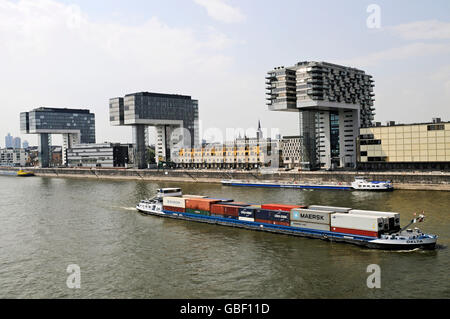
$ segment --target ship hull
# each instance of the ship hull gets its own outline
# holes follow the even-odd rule
[[[250,183],[228,182],[221,182],[225,186],[230,186],[251,187],[255,187],[274,188],[278,188],[301,189],[315,189],[338,190],[350,190],[354,189],[350,186],[340,185],[319,185],[297,184],[292,184],[258,183]]]

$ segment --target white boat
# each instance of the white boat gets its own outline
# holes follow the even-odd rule
[[[351,185],[352,189],[356,190],[371,191],[391,191],[394,189],[391,181],[369,181],[364,177],[355,177],[355,181],[351,183]]]
[[[157,214],[164,215],[163,208],[163,197],[182,197],[182,190],[179,188],[164,188],[162,189],[158,189],[156,197],[150,199],[142,200],[135,208],[144,213],[151,214]]]

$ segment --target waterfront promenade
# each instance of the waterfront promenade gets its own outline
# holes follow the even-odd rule
[[[351,171],[305,171],[301,172],[297,171],[260,171],[197,169],[117,169],[105,169],[67,168],[25,168],[28,170],[34,172],[37,176],[77,178],[112,179],[141,180],[156,181],[200,182],[209,183],[219,183],[223,180],[233,179],[238,180],[253,181],[305,183],[341,184],[349,184],[354,180],[355,176],[364,176],[372,180],[389,180],[393,182],[395,189],[422,190],[437,190],[450,191],[450,172],[429,172],[419,171],[397,172],[373,172]],[[2,170],[3,172],[19,170],[19,168],[0,168],[0,175]]]

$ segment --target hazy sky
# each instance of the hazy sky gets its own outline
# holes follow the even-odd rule
[[[265,102],[265,73],[276,66],[290,66],[301,60],[327,61],[360,68],[375,77],[376,121],[423,122],[437,116],[450,122],[450,0],[419,1],[307,0],[278,1],[250,0],[94,0],[0,0],[0,146],[4,146],[4,136],[9,132],[36,145],[37,137],[19,134],[19,112],[42,106],[55,107],[88,108],[96,114],[97,141],[131,142],[131,129],[109,126],[108,99],[139,91],[185,94],[198,99],[203,131],[210,127],[225,128],[230,127],[255,128],[259,118],[265,128],[278,128],[283,135],[298,134],[297,113],[268,112]],[[380,7],[380,28],[368,28],[367,20],[374,11],[366,12],[371,3]]]

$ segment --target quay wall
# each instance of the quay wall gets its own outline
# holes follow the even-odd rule
[[[206,170],[162,169],[158,170],[116,169],[93,169],[71,168],[26,168],[27,171],[32,171],[38,176],[69,178],[119,179],[158,181],[198,182],[213,183],[219,183],[223,180],[233,179],[249,181],[282,182],[312,183],[323,184],[349,184],[354,180],[355,176],[364,176],[372,180],[389,180],[393,182],[395,189],[428,190],[441,190],[450,191],[450,172],[444,172],[369,172],[347,171],[315,171],[311,172],[305,171],[301,172],[295,171],[273,171],[269,172],[251,171],[229,170]],[[0,171],[10,172],[19,170],[19,168],[0,168]]]

